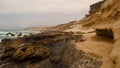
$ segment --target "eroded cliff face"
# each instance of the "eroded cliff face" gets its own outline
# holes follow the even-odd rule
[[[8,51],[4,54],[6,54],[3,59],[7,57],[8,59],[5,59],[6,60],[1,63],[6,63],[8,60],[9,59],[19,60],[24,60],[24,58],[28,58],[29,59],[31,55],[32,56],[32,60],[35,60],[36,56],[41,57],[43,61],[41,62],[42,61],[35,63],[31,63],[31,60],[28,60],[26,63],[18,64],[11,62],[8,64],[2,65],[3,68],[5,65],[9,66],[9,64],[15,64],[13,66],[19,65],[18,66],[14,68],[19,68],[22,66],[25,68],[29,68],[32,66],[36,68],[60,68],[120,68],[120,24],[120,0],[105,0],[100,2],[99,2],[90,6],[90,10],[88,15],[86,15],[86,17],[79,21],[75,21],[71,23],[55,26],[57,27],[52,27],[52,28],[62,31],[69,32],[68,34],[60,33],[62,32],[55,34],[57,33],[52,33],[52,35],[48,32],[46,36],[40,34],[33,36],[29,37],[25,37],[24,41],[23,43],[30,46],[27,46],[27,49],[24,50],[25,47],[22,45],[21,44],[19,48],[18,45],[22,43],[17,42],[15,41],[11,43],[12,47],[15,46],[16,43],[20,43],[16,45],[18,47],[17,51],[13,49],[12,49],[10,53],[8,48]],[[79,35],[81,34],[85,37],[84,42],[83,40],[77,38],[82,38],[80,37],[75,35]],[[74,42],[74,44],[72,44],[69,42],[75,41],[77,40],[79,42]],[[39,48],[43,49],[41,50],[39,52]],[[6,41],[11,42],[8,40],[3,40]],[[39,44],[40,44],[40,46],[35,46]],[[44,46],[41,47],[41,45],[44,45]],[[29,50],[31,51],[29,54]],[[61,58],[61,54],[62,52],[62,56]],[[22,46],[23,48],[23,49],[21,48]],[[21,39],[17,40],[18,41]],[[58,53],[55,52],[57,51]],[[11,57],[12,55],[12,59]],[[102,61],[102,65],[101,63]]]
[[[89,13],[91,14],[87,15],[86,16],[86,17],[79,21],[76,25],[79,25],[83,28],[81,29],[85,28],[89,30],[90,28],[95,30],[96,34],[96,35],[100,36],[104,36],[109,38],[113,38],[114,43],[111,52],[108,57],[109,57],[109,58],[112,63],[113,65],[114,63],[114,67],[110,67],[113,68],[120,68],[120,45],[119,46],[120,42],[120,0],[106,0],[99,2],[90,6],[91,9]],[[105,68],[104,64],[102,67],[103,68]],[[98,8],[95,7],[97,6]],[[76,28],[75,26],[74,28]]]
[[[101,11],[101,13],[98,18],[98,21],[97,19],[94,25],[93,25],[96,30],[96,32],[98,35],[102,35],[103,34],[107,36],[110,36],[108,35],[113,33],[113,35],[114,39],[113,39],[115,42],[113,46],[113,48],[110,55],[111,60],[115,63],[115,68],[120,68],[119,63],[120,63],[119,59],[120,49],[118,48],[120,48],[119,44],[120,40],[119,41],[120,37],[120,0],[106,0],[101,7],[99,11],[100,13]],[[112,32],[107,32],[110,30],[112,30]],[[98,31],[99,30],[97,29],[102,30],[100,31]],[[102,31],[106,31],[105,30],[107,31],[105,32],[103,32]],[[101,34],[100,32],[101,32],[102,32]]]

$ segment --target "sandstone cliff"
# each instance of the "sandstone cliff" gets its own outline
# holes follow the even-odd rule
[[[72,29],[68,29],[65,31],[73,31],[73,32],[77,29],[79,30],[77,31],[86,30],[90,31],[90,29],[96,30],[95,31],[96,34],[92,37],[90,38],[93,40],[93,37],[98,36],[100,36],[100,38],[98,38],[95,40],[90,42],[91,41],[85,42],[88,43],[88,44],[85,45],[85,44],[86,43],[83,44],[80,43],[77,45],[84,45],[87,47],[81,50],[84,50],[88,52],[91,53],[98,55],[99,55],[98,53],[103,53],[99,50],[98,49],[97,53],[93,52],[92,51],[92,49],[86,50],[86,48],[90,47],[91,49],[91,47],[100,48],[100,47],[96,45],[104,45],[102,49],[103,49],[104,53],[105,53],[106,50],[107,52],[110,46],[111,48],[111,50],[110,50],[108,55],[107,56],[103,55],[103,57],[101,54],[103,63],[104,64],[100,67],[103,68],[120,68],[120,44],[119,46],[120,42],[120,0],[106,0],[99,2],[90,6],[91,11],[90,9],[88,16],[87,14],[86,17],[79,21],[74,25],[70,26],[72,27]],[[105,41],[100,43],[95,44],[96,41],[98,42],[101,37],[111,38],[112,38],[110,43],[112,43],[111,45],[106,48],[104,42],[107,42],[107,38],[106,40],[102,39],[103,40]],[[89,44],[93,44],[91,46],[87,46]],[[79,48],[80,46],[77,48],[80,49],[82,48]],[[91,39],[86,39],[89,40]],[[110,44],[105,44],[108,45]],[[93,50],[95,50],[94,48]],[[91,43],[92,42],[94,43]],[[105,50],[104,49],[105,47]]]
[[[22,66],[25,68],[29,68],[29,67],[33,68],[35,68],[30,66],[31,64],[36,67],[37,65],[38,67],[39,68],[45,66],[44,68],[89,68],[120,68],[120,23],[120,0],[105,0],[94,4],[90,6],[90,10],[88,15],[86,15],[86,17],[78,21],[74,21],[67,24],[58,25],[58,26],[51,27],[48,29],[55,31],[63,31],[63,33],[59,32],[50,34],[48,34],[52,32],[48,32],[47,35],[43,33],[42,35],[40,34],[17,39],[18,40],[16,43],[16,39],[11,41],[12,40],[7,40],[8,42],[7,44],[11,43],[10,46],[15,46],[19,48],[16,51],[16,47],[14,51],[8,49],[5,51],[5,55],[1,56],[6,60],[1,63],[3,63],[7,62],[8,59],[5,59],[7,55],[7,58],[12,59],[10,58],[17,60],[24,60],[26,61],[25,58],[35,60],[35,58],[42,57],[43,61],[39,61],[35,63],[29,63],[32,61],[30,60],[21,64],[17,64],[13,62],[10,61],[10,63],[5,65],[13,64],[19,68]],[[22,40],[22,43],[26,43],[24,44],[29,46],[25,46],[18,47],[20,46],[14,44],[18,43],[21,44],[20,40]],[[46,31],[48,27],[46,28],[41,28]],[[55,51],[56,53],[58,49],[58,53],[53,54]],[[7,41],[5,40],[3,40],[3,43]],[[82,39],[84,40],[81,40],[81,36],[82,34]],[[39,46],[35,46],[39,44],[41,45]],[[40,47],[43,50],[39,50]],[[29,49],[31,52],[32,53],[29,53]],[[63,50],[64,46],[66,48]],[[27,67],[26,66],[27,64],[29,66]],[[62,52],[62,56],[61,58],[61,54]],[[45,62],[44,64],[41,62]],[[65,35],[64,33],[65,31]],[[41,46],[42,44],[42,48]],[[60,57],[59,55],[60,53]]]
[[[90,5],[90,11],[89,11],[89,14],[87,14],[86,17],[78,21],[74,21],[74,23],[72,22],[72,24],[71,25],[69,25],[70,23],[67,24],[64,24],[54,27],[55,30],[57,28],[58,30],[60,29],[66,32],[73,32],[77,34],[78,33],[78,34],[88,34],[88,35],[84,35],[91,39],[86,39],[89,40],[89,41],[87,41],[83,44],[83,43],[81,44],[80,42],[79,45],[83,45],[86,44],[86,45],[85,45],[86,47],[84,48],[82,50],[85,50],[86,51],[86,47],[88,48],[88,47],[93,47],[93,48],[95,47],[95,48],[98,48],[98,49],[100,48],[104,50],[104,53],[105,51],[109,51],[107,52],[108,54],[107,56],[103,56],[103,54],[102,54],[103,52],[99,50],[97,50],[98,52],[95,53],[95,52],[92,52],[92,50],[90,50],[87,52],[92,53],[96,55],[99,55],[97,53],[100,53],[102,57],[102,60],[103,60],[103,65],[101,66],[101,68],[110,68],[111,67],[111,68],[120,68],[119,62],[120,63],[120,46],[119,46],[119,42],[120,42],[120,0],[104,0],[94,4]],[[92,39],[93,40],[93,37],[95,37],[95,36],[102,36],[102,37],[113,38],[111,40],[109,40],[109,42],[108,41],[107,39],[104,40],[104,39],[101,39],[101,37],[100,38],[97,37],[97,39],[94,39],[94,40],[96,40],[96,41],[90,41]],[[100,45],[100,43],[103,43],[103,44],[101,44],[101,46],[104,45],[103,47],[105,48],[101,48],[101,47],[97,46],[99,44]],[[88,33],[94,33],[95,32],[95,34],[94,35],[89,35]],[[90,44],[94,46],[86,46],[86,45],[89,45]],[[81,47],[80,48],[78,47],[78,49],[80,49],[81,50],[82,47]],[[97,44],[95,43],[97,41]],[[91,44],[91,42],[94,42]],[[105,42],[107,42],[106,44]],[[86,44],[87,42],[88,44]],[[107,47],[106,45],[108,45]],[[106,62],[108,62],[107,64]],[[104,42],[101,42],[104,41]],[[95,50],[95,49],[92,49]],[[106,50],[103,49],[106,49]],[[112,65],[112,66],[109,65]],[[68,25],[66,26],[66,25]],[[63,28],[63,27],[65,27]],[[98,43],[98,42],[100,42]],[[111,43],[109,44],[109,43]],[[101,40],[101,41],[100,41]],[[78,44],[77,44],[78,45]],[[101,52],[101,53],[100,52]],[[108,52],[109,52],[109,53]],[[106,54],[106,53],[105,53]],[[110,66],[110,67],[109,66]]]

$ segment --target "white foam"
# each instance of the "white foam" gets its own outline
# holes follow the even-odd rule
[[[0,39],[0,43],[1,41],[3,39]]]
[[[18,37],[23,37],[25,35],[30,35],[31,33],[34,34],[41,33],[41,31],[31,31],[25,30],[21,30],[19,31],[0,31],[0,43],[2,39],[7,38],[15,38],[19,36],[16,36],[20,33],[22,33],[22,35]],[[5,34],[9,33],[9,32],[13,34],[15,34],[15,36],[7,35]]]
[[[0,31],[0,34],[3,35],[9,33],[5,31]]]

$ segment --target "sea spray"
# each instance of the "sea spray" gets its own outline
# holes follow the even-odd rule
[[[7,38],[15,38],[19,36],[19,37],[23,37],[24,35],[28,35],[33,34],[42,33],[39,31],[35,31],[23,30],[13,30],[15,31],[11,30],[12,31],[8,30],[9,31],[5,30],[7,31],[0,31],[0,43],[2,39]],[[15,36],[10,35],[13,34]],[[20,36],[20,34],[21,34],[21,35]]]

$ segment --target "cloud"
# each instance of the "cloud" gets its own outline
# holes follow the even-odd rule
[[[1,15],[2,13],[6,14],[17,13],[47,13],[45,12],[54,13],[58,12],[61,13],[74,13],[82,11],[80,10],[85,10],[89,8],[89,5],[98,1],[101,1],[99,0],[0,0],[0,11]]]
[[[96,2],[101,1],[99,0],[0,0],[0,29],[15,29],[28,27],[33,26],[42,26],[47,25],[47,26],[60,24],[69,22],[70,21],[74,20],[78,20],[84,16],[88,11],[89,9],[89,5],[90,5]]]

